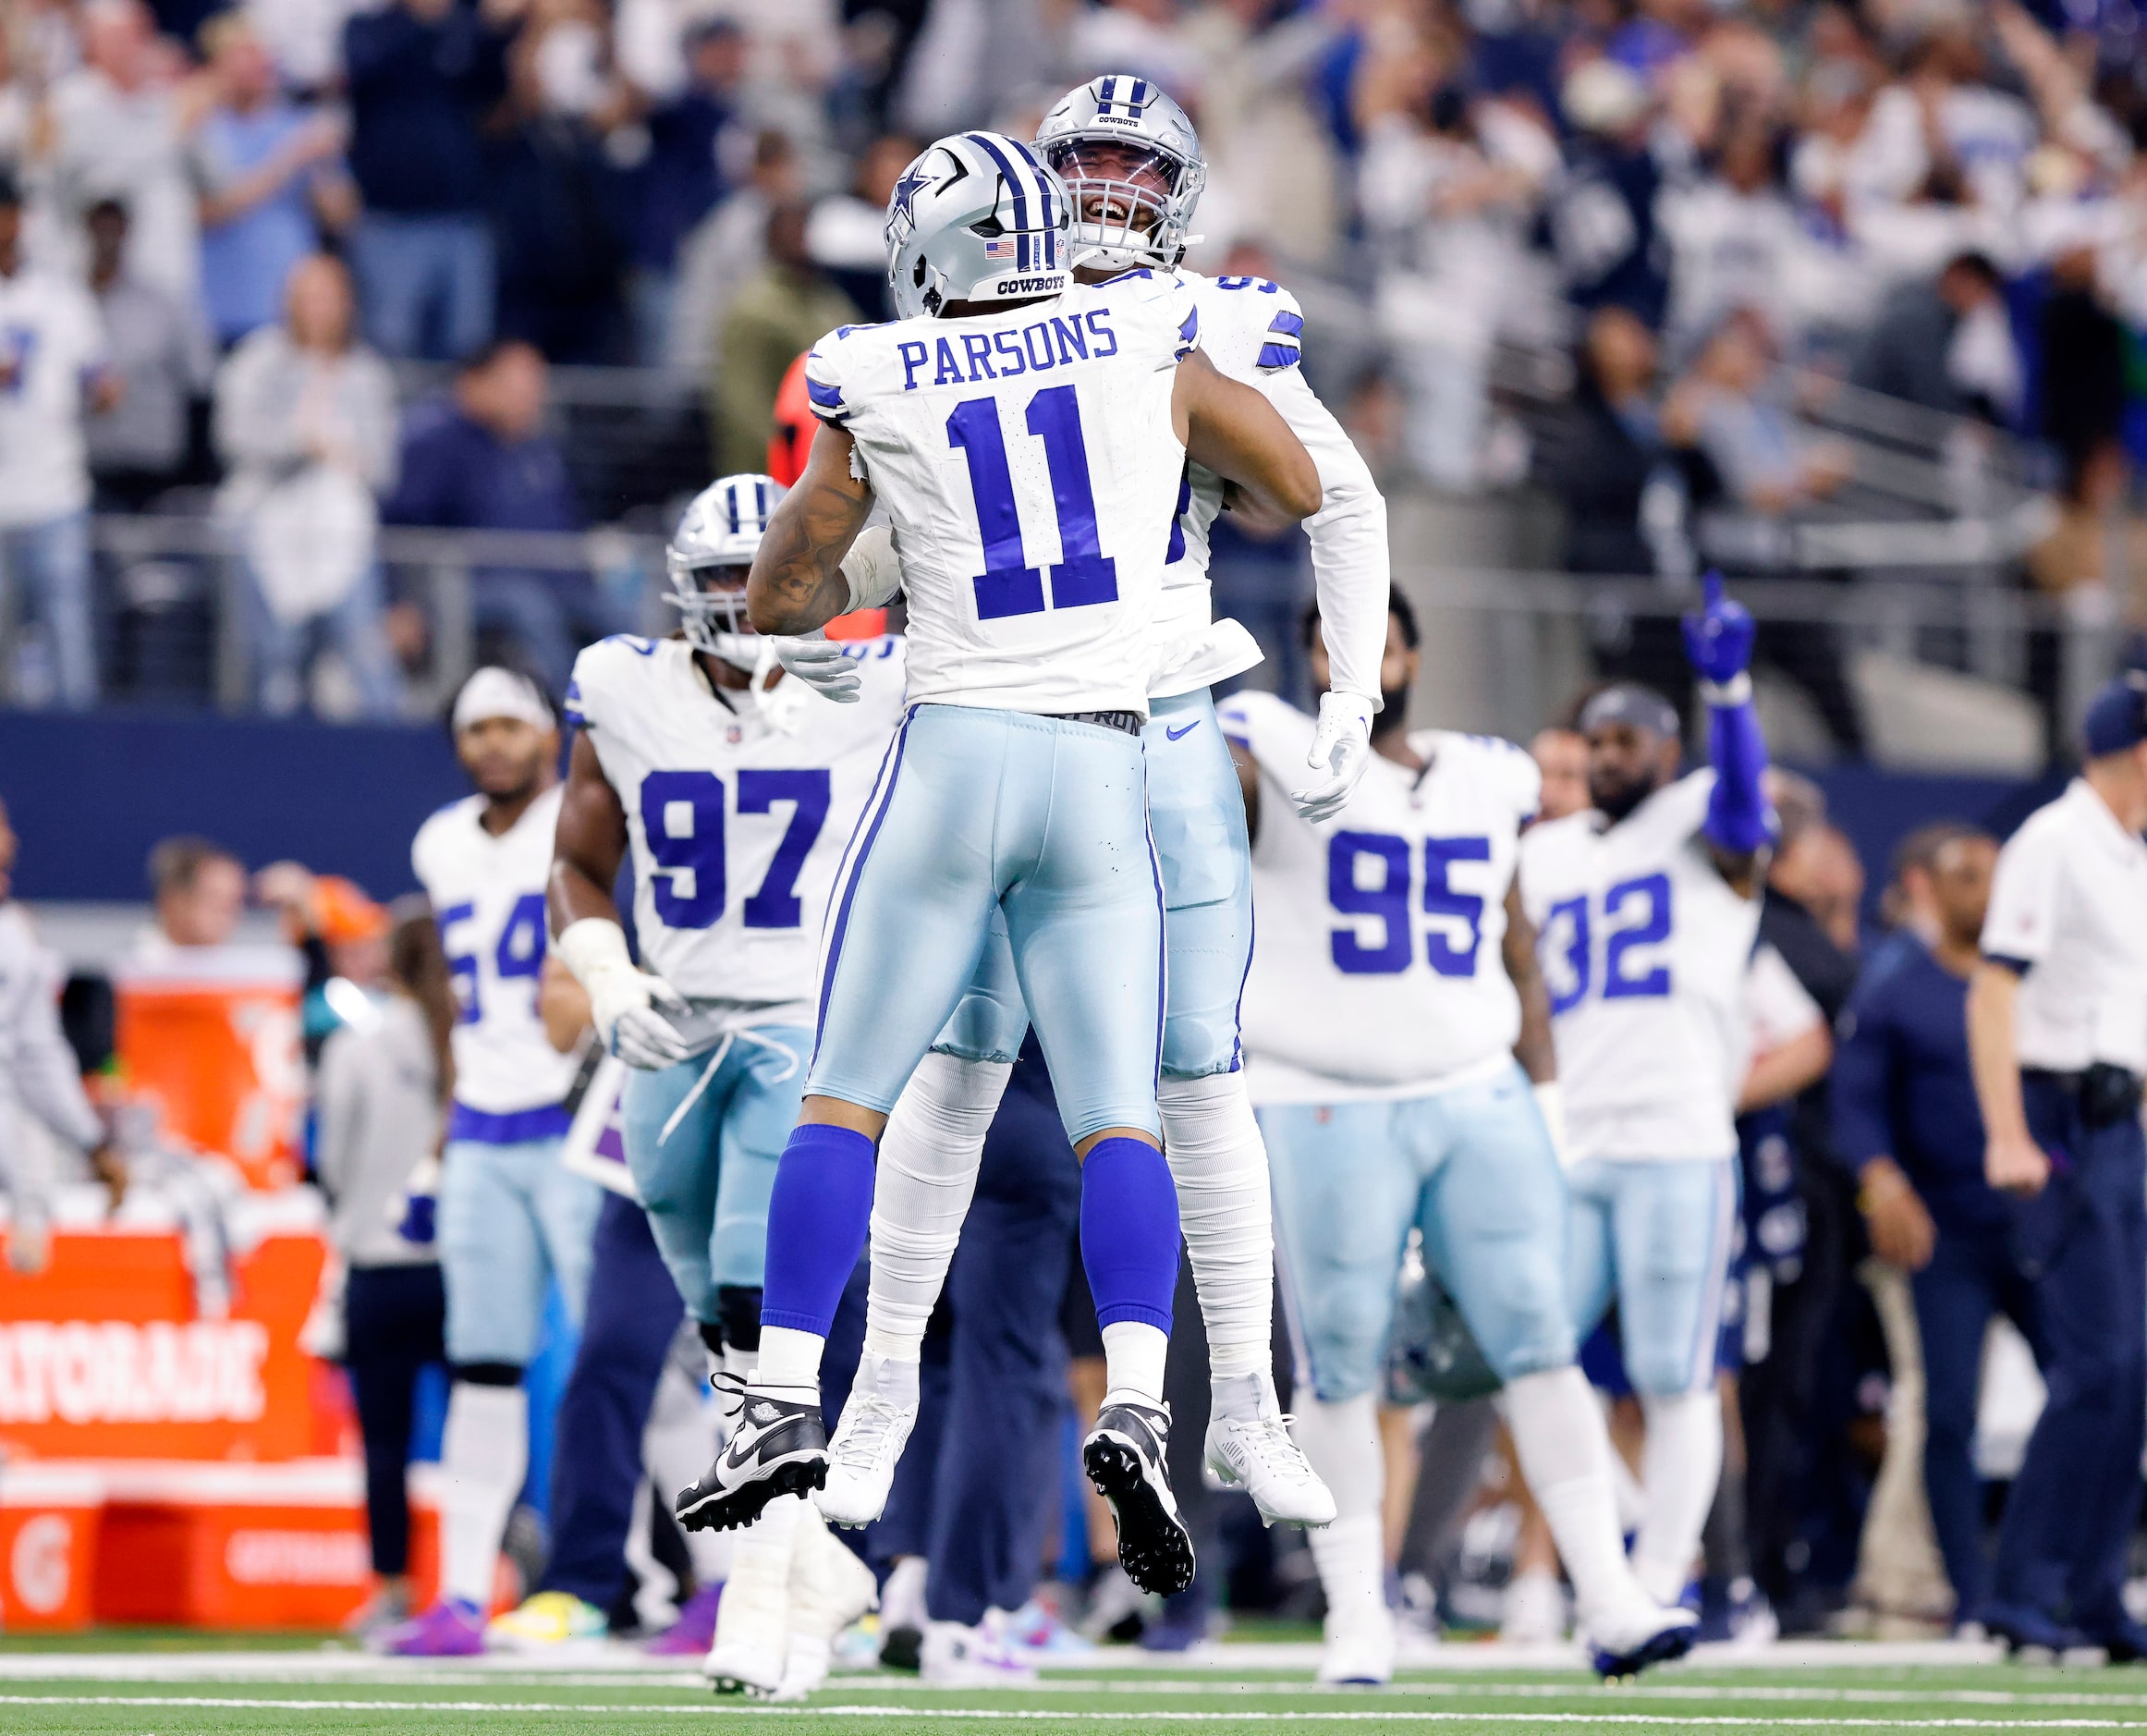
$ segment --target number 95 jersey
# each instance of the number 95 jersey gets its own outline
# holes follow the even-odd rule
[[[1523,905],[1538,931],[1538,951],[1550,997],[1557,1066],[1567,1110],[1569,1158],[1632,1161],[1719,1158],[1737,1151],[1733,1105],[1746,1052],[1745,983],[1758,932],[1759,901],[1738,895],[1723,878],[1701,833],[1715,774],[1702,769],[1660,789],[1615,825],[1594,810],[1536,826],[1521,839],[1520,874]]]
[[[1169,275],[1141,270],[1007,312],[844,327],[823,338],[807,359],[808,391],[816,415],[854,436],[857,462],[893,521],[909,599],[909,701],[1051,714],[1118,709],[1146,716],[1155,618],[1185,456],[1170,413],[1176,365],[1198,342],[1193,292]]]
[[[834,704],[787,677],[771,691],[766,709],[748,692],[726,690],[719,699],[683,640],[615,636],[584,649],[577,659],[567,704],[567,721],[588,731],[603,770],[625,810],[633,873],[636,935],[643,964],[689,998],[806,1009],[811,1004],[822,922],[838,862],[872,787],[903,707],[904,641],[889,636],[855,644],[864,685],[859,703]]]
[[[1531,756],[1508,742],[1436,730],[1411,735],[1410,745],[1429,764],[1421,774],[1377,754],[1337,820],[1314,826],[1299,816],[1285,792],[1301,780],[1316,722],[1272,695],[1238,693],[1219,710],[1225,731],[1250,750],[1263,770],[1260,823],[1252,851],[1255,938],[1242,1015],[1250,1090],[1257,1104],[1414,1097],[1510,1065],[1520,1021],[1519,998],[1500,955],[1520,825],[1536,811],[1541,776]]]

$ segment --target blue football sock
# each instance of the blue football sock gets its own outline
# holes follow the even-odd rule
[[[802,1124],[794,1129],[781,1156],[769,1204],[765,1274],[761,1317],[762,1327],[784,1327],[826,1338],[844,1289],[864,1249],[868,1234],[874,1185],[875,1143],[862,1132],[829,1125]]]
[[[1133,1321],[1170,1332],[1180,1246],[1177,1197],[1164,1153],[1136,1138],[1119,1137],[1101,1141],[1091,1150],[1083,1163],[1080,1227],[1082,1259],[1096,1306],[1099,1326]]]

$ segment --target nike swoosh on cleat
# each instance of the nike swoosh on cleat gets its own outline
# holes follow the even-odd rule
[[[724,1469],[733,1471],[741,1469],[752,1461],[798,1449],[798,1436],[808,1432],[813,1418],[800,1415],[764,1432],[749,1444],[743,1457],[738,1452],[739,1442],[735,1441],[726,1449]]]
[[[1165,732],[1167,740],[1174,742],[1181,739],[1199,727],[1201,719],[1197,719],[1179,728],[1173,728],[1166,726]]]

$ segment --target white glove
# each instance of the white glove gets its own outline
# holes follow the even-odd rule
[[[842,642],[827,641],[822,633],[806,636],[781,636],[772,639],[776,657],[787,672],[825,698],[839,703],[855,703],[860,697],[862,679],[857,658],[848,655]]]
[[[1330,691],[1322,697],[1316,734],[1307,762],[1320,775],[1304,788],[1290,792],[1290,799],[1303,819],[1317,825],[1340,811],[1366,770],[1371,757],[1370,723],[1374,711],[1371,701],[1358,694]]]
[[[590,995],[592,1019],[605,1049],[633,1068],[654,1071],[689,1058],[693,1051],[683,1034],[657,1009],[658,1004],[682,1011],[689,1006],[684,996],[661,978],[635,968],[628,952],[623,931],[617,923],[600,918],[585,918],[571,924],[556,937],[555,949]]]
[[[884,606],[902,587],[902,568],[894,545],[892,526],[882,524],[867,528],[857,536],[840,566],[850,591],[850,611]]]

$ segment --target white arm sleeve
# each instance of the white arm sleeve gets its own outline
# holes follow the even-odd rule
[[[103,1124],[87,1099],[75,1054],[61,1030],[57,1004],[57,983],[48,968],[34,975],[18,1006],[14,1047],[14,1087],[23,1106],[55,1134],[87,1152],[101,1143],[104,1136]]]
[[[1380,703],[1379,671],[1386,641],[1390,571],[1385,504],[1365,460],[1295,365],[1258,375],[1252,383],[1264,392],[1312,457],[1323,484],[1322,508],[1303,522],[1311,540],[1316,592],[1335,691],[1365,696],[1376,710]]]

